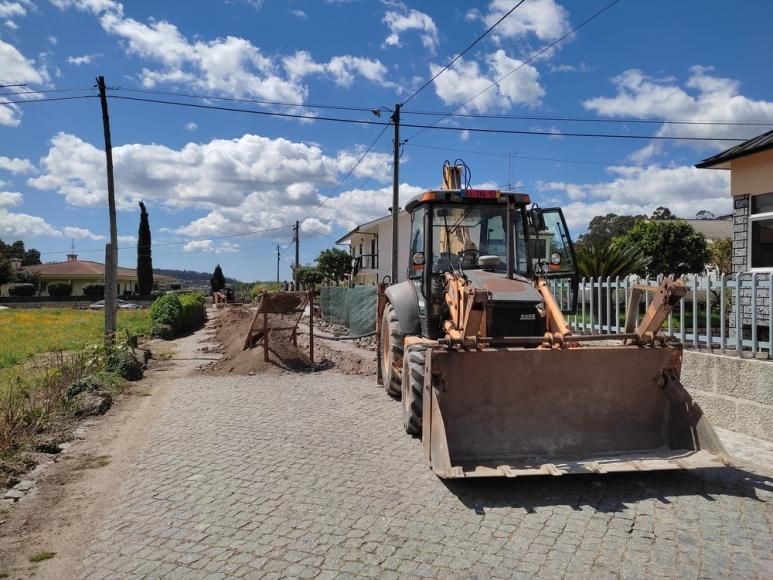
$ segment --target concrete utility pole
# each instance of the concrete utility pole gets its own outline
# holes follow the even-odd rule
[[[104,340],[106,348],[112,347],[114,343],[117,317],[117,230],[111,137],[104,76],[98,76],[97,80],[100,96],[103,122],[105,146],[110,232],[110,242],[106,247],[105,274],[105,287],[104,292],[105,306],[104,310],[105,314]]]
[[[397,103],[392,118],[394,125],[394,149],[393,172],[393,190],[392,213],[392,253],[391,276],[391,283],[396,284],[398,280],[397,275],[398,271],[399,247],[399,161],[400,154],[399,153],[400,142],[399,137],[400,109],[401,105]]]
[[[294,286],[297,291],[298,287],[297,270],[299,266],[299,221],[296,221],[294,228],[295,254],[295,266],[293,270],[293,276]]]
[[[276,278],[277,284],[280,280],[280,248],[278,244],[276,248],[277,254],[277,269]]]

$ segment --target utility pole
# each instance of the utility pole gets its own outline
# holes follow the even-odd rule
[[[392,118],[394,125],[394,149],[393,172],[393,189],[392,212],[392,253],[391,276],[391,284],[397,284],[397,280],[399,252],[398,253],[399,242],[398,238],[399,230],[399,153],[400,142],[399,138],[400,110],[401,105],[397,103]]]
[[[116,210],[113,171],[112,148],[105,82],[103,76],[98,76],[97,81],[100,97],[104,132],[109,213],[110,233],[110,242],[106,247],[105,276],[105,288],[104,292],[105,304],[105,318],[104,339],[106,348],[111,348],[114,344],[117,314],[117,237]]]
[[[297,291],[298,287],[297,271],[299,266],[299,221],[296,221],[294,228],[295,254],[295,266],[293,270],[293,275],[294,287]]]
[[[276,280],[278,284],[280,281],[280,248],[278,244],[276,248],[277,254],[277,269]]]

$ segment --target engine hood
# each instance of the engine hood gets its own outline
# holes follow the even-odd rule
[[[494,272],[476,269],[463,272],[475,288],[488,290],[491,302],[523,302],[535,304],[543,302],[542,296],[530,281],[518,278],[508,279],[504,272]]]

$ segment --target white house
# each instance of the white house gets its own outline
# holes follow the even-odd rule
[[[358,226],[337,240],[337,244],[349,245],[354,267],[351,281],[356,284],[376,284],[391,274],[392,240],[392,217],[389,215]],[[407,279],[408,256],[410,233],[410,215],[401,210],[398,216],[398,282]]]

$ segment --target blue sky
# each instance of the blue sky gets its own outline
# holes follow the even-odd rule
[[[208,2],[88,0],[0,0],[0,85],[27,83],[23,88],[0,88],[0,186],[0,240],[21,239],[42,251],[44,261],[63,260],[73,241],[80,258],[102,261],[108,228],[102,127],[98,98],[46,101],[53,98],[92,95],[96,75],[107,78],[114,150],[121,265],[134,266],[140,198],[147,204],[153,233],[153,266],[211,271],[218,262],[227,275],[246,280],[274,278],[277,243],[282,247],[281,278],[290,278],[292,224],[301,219],[301,263],[307,263],[353,226],[384,215],[391,202],[391,126],[352,172],[383,126],[276,117],[117,99],[134,97],[370,122],[383,121],[366,110],[401,103],[515,4],[515,0],[468,2],[345,0],[212,0]],[[648,213],[661,204],[687,219],[705,208],[719,215],[731,211],[728,172],[693,169],[692,164],[734,143],[718,139],[749,138],[773,126],[773,78],[771,74],[773,2],[745,1],[743,11],[718,1],[621,1],[528,64],[523,62],[608,4],[610,0],[527,0],[464,57],[404,105],[402,122],[426,126],[439,117],[417,114],[455,112],[472,116],[445,117],[437,124],[457,130],[402,129],[401,201],[439,184],[442,161],[462,158],[471,168],[473,185],[521,189],[542,205],[562,205],[576,235],[595,214]],[[698,137],[705,141],[571,137],[565,133]],[[650,120],[770,123],[762,125],[636,123]],[[551,135],[481,133],[467,128],[547,132]],[[594,119],[590,122],[557,120],[568,117]],[[315,104],[364,110],[319,108]]]

